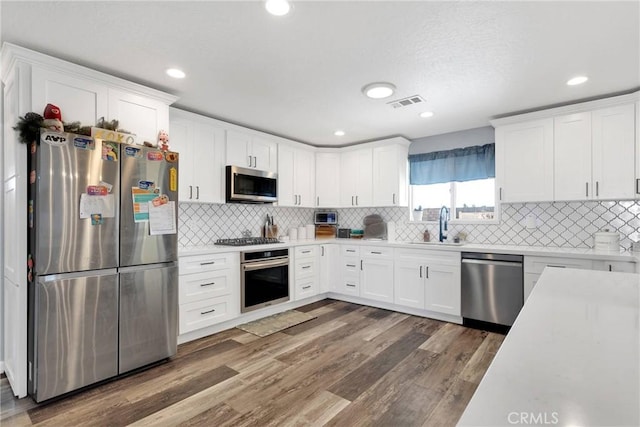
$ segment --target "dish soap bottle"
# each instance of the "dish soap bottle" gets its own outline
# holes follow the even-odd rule
[[[423,241],[426,242],[430,242],[430,234],[428,230],[425,230],[423,236]]]

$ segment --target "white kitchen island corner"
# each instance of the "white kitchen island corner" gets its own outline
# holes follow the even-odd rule
[[[547,268],[523,308],[459,421],[458,426],[558,425],[567,426],[640,426],[640,274]]]

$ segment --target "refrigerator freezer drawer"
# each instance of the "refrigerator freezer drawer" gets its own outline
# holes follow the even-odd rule
[[[85,277],[77,274],[39,277],[36,286],[35,341],[34,380],[32,387],[32,393],[37,403],[62,394],[117,375],[118,327],[118,277],[115,268],[104,273],[88,272]]]
[[[120,310],[119,373],[123,373],[172,356],[177,352],[178,313],[178,267],[174,265],[167,266],[162,264],[125,269],[120,271]]]

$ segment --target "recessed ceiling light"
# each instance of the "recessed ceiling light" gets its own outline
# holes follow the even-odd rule
[[[420,113],[420,117],[425,118],[433,117],[434,113],[429,111],[425,111],[425,112]]]
[[[584,76],[577,76],[568,80],[566,84],[571,86],[578,85],[579,85],[586,82],[588,79],[588,77]]]
[[[184,78],[186,75],[183,71],[175,68],[171,68],[166,70],[167,75],[168,75],[173,78],[180,79]]]
[[[268,12],[273,15],[278,16],[282,16],[288,14],[290,10],[291,6],[287,0],[267,0],[265,3],[265,7]]]
[[[336,130],[334,133],[335,136],[344,136],[345,134],[345,132],[341,130]]]
[[[378,82],[376,83],[372,83],[367,85],[362,88],[362,91],[367,97],[375,99],[381,99],[386,98],[392,95],[396,88],[393,84],[384,82]]]

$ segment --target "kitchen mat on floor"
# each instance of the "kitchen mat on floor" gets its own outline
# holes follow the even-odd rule
[[[290,310],[280,313],[237,326],[237,328],[258,336],[264,337],[288,328],[305,322],[314,319],[316,316],[309,315],[308,313],[301,312],[294,310]]]

